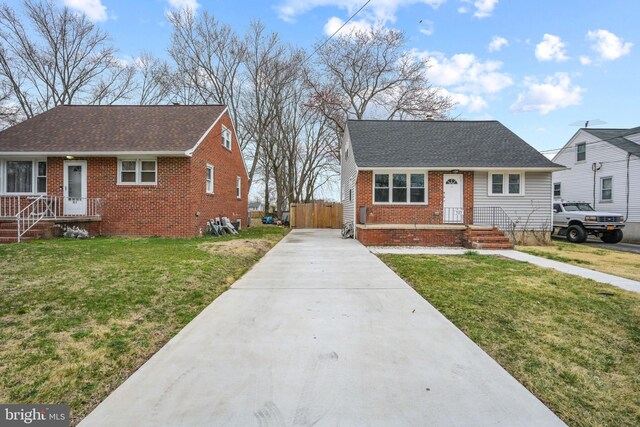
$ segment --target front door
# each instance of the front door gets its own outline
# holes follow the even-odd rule
[[[443,207],[444,213],[443,217],[444,223],[464,223],[463,190],[463,178],[462,174],[444,174],[444,196]]]
[[[64,161],[64,215],[87,215],[87,170],[86,161]]]

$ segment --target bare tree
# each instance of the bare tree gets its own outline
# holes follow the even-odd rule
[[[242,89],[241,76],[241,69],[245,56],[245,47],[231,27],[221,23],[205,11],[196,16],[193,10],[186,8],[169,13],[168,18],[173,27],[171,44],[168,50],[176,66],[173,78],[175,83],[174,92],[174,99],[181,102],[199,104],[224,104],[228,106],[236,131],[239,131],[238,120],[239,116],[238,112]]]
[[[134,65],[137,71],[138,77],[136,91],[138,95],[138,103],[141,105],[157,105],[168,101],[173,88],[171,72],[169,66],[166,62],[154,57],[148,52],[142,52],[140,56],[135,59]]]
[[[12,101],[19,109],[25,119],[58,105],[71,103],[110,104],[129,96],[135,71],[132,66],[125,64],[115,56],[115,50],[109,41],[107,34],[100,30],[83,15],[71,12],[67,7],[57,7],[53,1],[43,2],[28,0],[23,3],[24,17],[20,17],[13,8],[5,4],[0,7],[0,80],[10,88]]]
[[[341,134],[346,120],[350,118],[357,119],[372,117],[391,119],[410,117],[415,118],[444,117],[453,106],[451,99],[432,87],[427,77],[428,61],[418,57],[406,49],[406,38],[403,32],[378,26],[363,30],[354,30],[343,35],[339,35],[318,47],[314,69],[307,74],[307,83],[313,91],[309,103],[333,123],[337,131]]]

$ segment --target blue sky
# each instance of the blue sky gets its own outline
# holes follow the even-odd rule
[[[638,110],[640,61],[638,55],[640,34],[636,19],[640,14],[640,0],[598,0],[374,0],[348,25],[367,26],[379,22],[406,32],[410,47],[418,54],[432,57],[432,67],[429,71],[433,84],[447,90],[460,104],[454,113],[464,119],[498,119],[540,151],[562,146],[578,128],[569,124],[578,120],[599,119],[608,123],[602,127],[631,127],[640,125]],[[165,12],[175,7],[195,6],[197,11],[206,10],[242,33],[252,19],[261,19],[270,30],[279,32],[284,40],[307,48],[326,37],[363,4],[366,0],[281,0],[269,1],[247,0],[57,0],[87,15],[110,33],[122,57],[135,57],[144,49],[162,57],[168,44],[171,30],[165,19]]]

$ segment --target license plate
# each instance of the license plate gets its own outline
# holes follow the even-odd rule
[[[615,228],[616,227],[612,225],[608,225],[610,226],[607,226],[607,230],[614,230]]]

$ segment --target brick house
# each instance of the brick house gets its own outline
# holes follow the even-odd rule
[[[134,236],[188,237],[202,235],[209,219],[223,215],[246,226],[248,215],[248,177],[238,142],[226,107],[221,105],[193,106],[174,105],[162,106],[65,106],[57,107],[0,132],[0,241],[12,241],[20,225],[25,238],[48,232],[52,224],[78,225],[89,230],[92,234]]]
[[[354,120],[347,123],[341,147],[341,181],[343,209],[343,221],[355,223],[355,237],[365,245],[463,246],[473,248],[508,248],[514,243],[541,243],[549,241],[552,228],[552,172],[564,168],[553,163],[497,121],[398,121]]]

